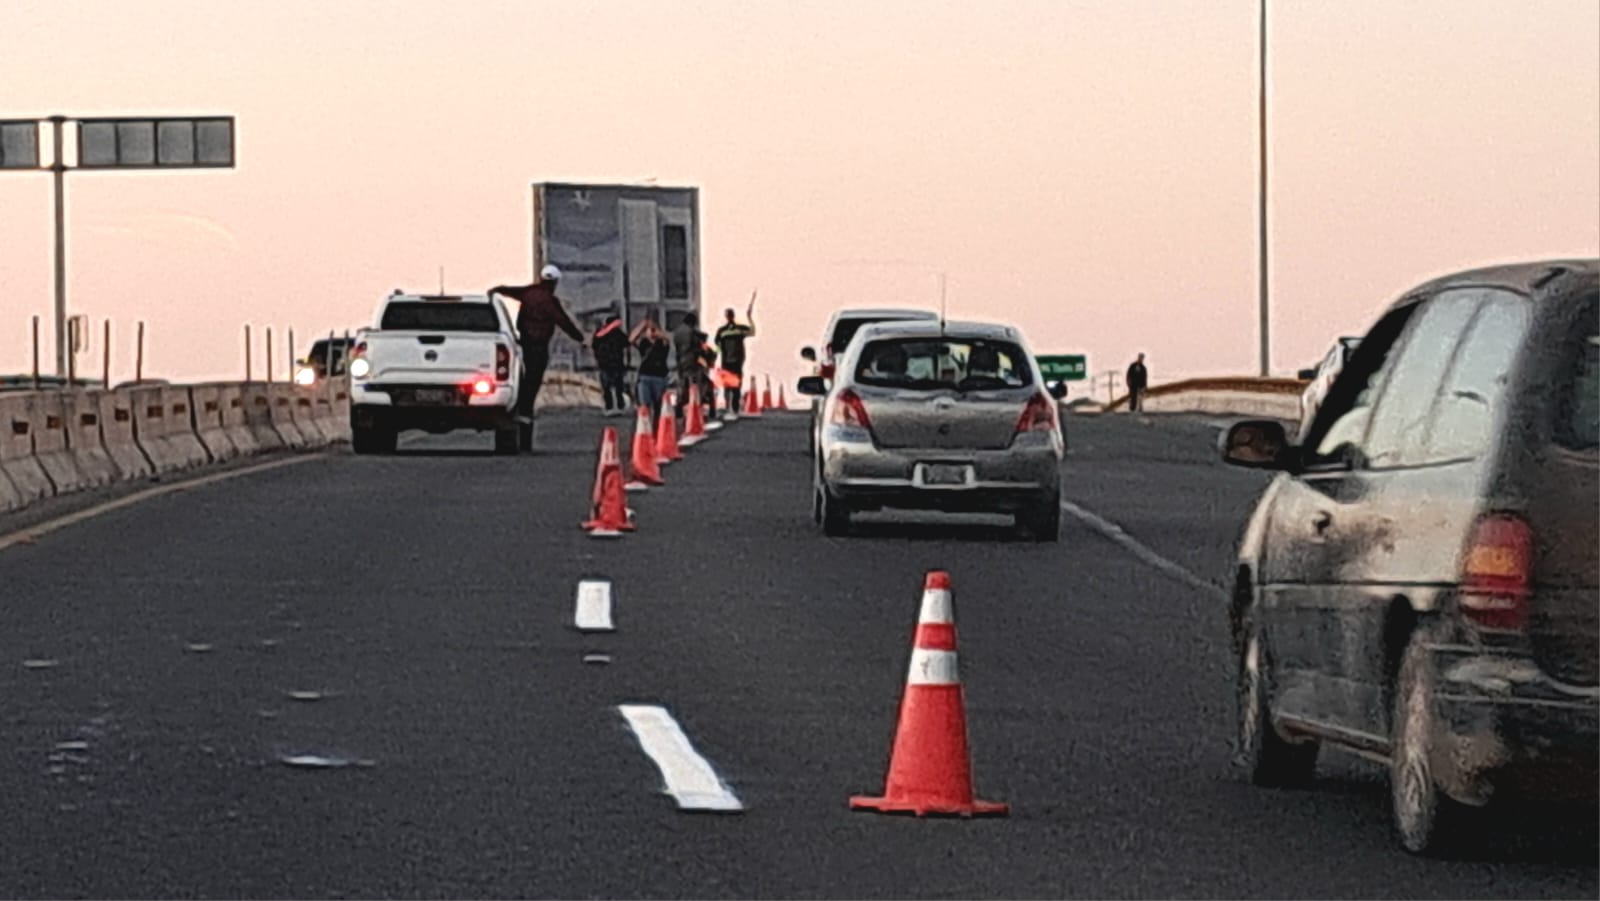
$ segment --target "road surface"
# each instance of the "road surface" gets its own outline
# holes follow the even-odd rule
[[[1229,768],[1232,686],[1222,595],[1236,533],[1264,478],[1214,463],[1214,425],[1194,418],[1069,418],[1068,516],[1060,544],[1033,544],[982,518],[941,525],[877,520],[852,539],[824,539],[810,524],[804,416],[770,416],[730,427],[665,471],[668,487],[633,497],[639,531],[613,543],[589,539],[576,527],[586,512],[600,417],[578,413],[545,421],[538,457],[489,457],[485,438],[424,439],[389,459],[339,455],[150,498],[0,551],[0,880],[0,896],[307,897],[936,897],[1183,896],[1596,897],[1594,823],[1534,818],[1508,826],[1470,860],[1411,859],[1389,837],[1384,775],[1370,764],[1328,753],[1310,791],[1253,789]],[[924,575],[932,568],[952,574],[977,790],[1013,808],[1004,820],[928,821],[849,812],[848,796],[880,791]],[[693,749],[661,752],[743,808],[736,814],[681,813],[619,705],[663,708]],[[588,578],[610,582],[616,632],[585,635],[572,629],[577,583]]]

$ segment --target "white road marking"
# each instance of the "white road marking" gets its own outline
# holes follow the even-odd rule
[[[75,524],[164,495],[188,490],[219,482],[324,458],[325,454],[312,454],[278,460],[148,489],[50,520],[26,527],[0,537],[0,551],[21,544],[32,544],[39,537]]]
[[[612,598],[610,582],[602,580],[583,580],[578,584],[574,622],[576,628],[581,631],[614,631],[612,616]]]
[[[1079,520],[1092,530],[1123,547],[1142,561],[1161,572],[1184,583],[1224,600],[1229,597],[1226,591],[1202,578],[1181,565],[1162,556],[1130,535],[1118,525],[1085,508],[1064,500],[1061,505],[1063,511]]]
[[[698,754],[671,714],[663,707],[652,705],[625,705],[617,707],[637,738],[642,749],[658,767],[665,782],[665,791],[672,795],[679,809],[695,811],[740,812],[745,808],[707,761]]]

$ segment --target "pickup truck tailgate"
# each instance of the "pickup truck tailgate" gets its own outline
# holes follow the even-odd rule
[[[438,384],[465,383],[482,376],[492,377],[495,372],[497,347],[504,342],[498,334],[463,332],[383,332],[369,333],[366,337],[367,349],[365,355],[371,367],[368,378],[371,383]]]

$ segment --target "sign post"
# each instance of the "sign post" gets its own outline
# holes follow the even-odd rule
[[[77,126],[77,162],[69,167],[64,135],[69,116],[53,116],[39,119],[0,120],[0,173],[50,171],[54,182],[55,282],[55,319],[58,374],[68,378],[71,349],[69,345],[66,293],[65,174],[72,169],[96,170],[234,168],[235,163],[234,118],[230,116],[162,117],[128,117],[75,119]],[[40,128],[50,123],[53,141],[53,160],[47,171],[40,163]]]
[[[1087,376],[1087,362],[1086,355],[1078,354],[1076,355],[1042,355],[1037,357],[1042,376],[1048,381],[1057,381],[1068,382],[1085,380]]]

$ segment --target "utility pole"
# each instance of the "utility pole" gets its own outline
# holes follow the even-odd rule
[[[1258,222],[1259,268],[1258,280],[1259,298],[1259,375],[1264,378],[1270,376],[1270,343],[1268,209],[1267,40],[1267,0],[1260,0],[1258,120],[1259,152]]]

